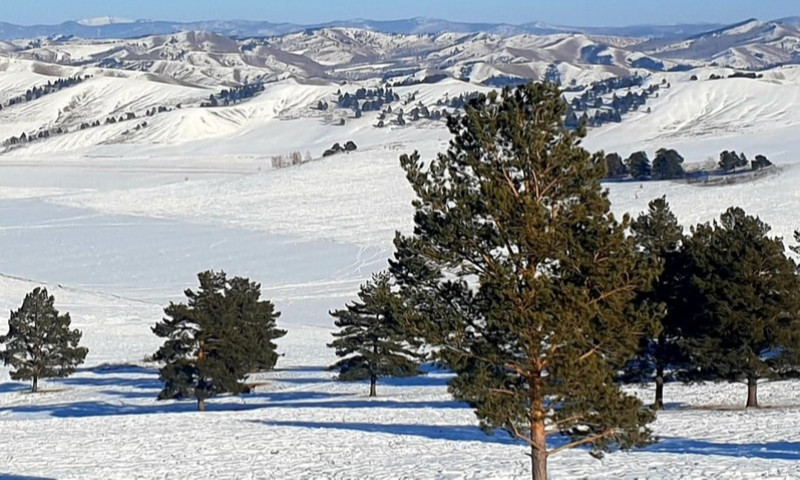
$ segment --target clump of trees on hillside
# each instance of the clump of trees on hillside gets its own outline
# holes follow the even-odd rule
[[[239,103],[253,97],[266,89],[262,81],[255,83],[247,83],[243,85],[222,90],[216,94],[211,94],[207,101],[201,103],[200,107],[206,108],[222,106],[226,106]]]
[[[76,75],[65,78],[60,78],[54,81],[48,81],[47,84],[32,87],[23,94],[10,98],[3,104],[0,105],[0,110],[4,107],[10,107],[19,104],[34,101],[44,96],[81,83],[91,78],[91,75]]]
[[[605,154],[606,178],[618,180],[628,178],[639,181],[646,180],[671,180],[687,178],[688,174],[684,168],[684,157],[674,149],[662,148],[656,151],[656,155],[652,162],[645,151],[638,151],[631,154],[628,158],[623,160],[619,153],[613,152]],[[773,166],[772,162],[764,155],[756,155],[752,161],[748,161],[744,153],[738,154],[734,151],[727,151],[720,152],[719,169],[718,174],[736,173],[749,166],[748,170],[754,172]],[[709,175],[715,172],[695,171],[691,175],[696,176],[700,174]]]

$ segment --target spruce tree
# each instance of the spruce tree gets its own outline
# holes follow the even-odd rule
[[[37,287],[24,298],[22,306],[18,310],[12,311],[8,324],[10,329],[6,335],[0,337],[0,343],[5,343],[5,349],[0,355],[6,366],[10,366],[14,369],[10,375],[13,380],[32,380],[31,392],[37,392],[39,378],[61,378],[69,376],[84,361],[88,351],[85,347],[78,347],[82,334],[80,330],[70,330],[71,320],[69,313],[61,315],[54,306],[55,299],[43,288]]]
[[[376,384],[379,377],[405,377],[419,374],[418,363],[423,356],[418,351],[420,342],[404,334],[400,320],[403,310],[403,303],[399,295],[391,290],[391,277],[386,272],[373,275],[372,280],[362,285],[358,295],[360,300],[347,305],[345,309],[331,312],[332,316],[336,318],[335,324],[340,330],[332,334],[336,339],[327,346],[336,349],[336,355],[343,358],[330,368],[340,371],[339,379],[345,381],[370,380],[369,397],[376,397]]]
[[[152,358],[165,364],[160,370],[160,377],[164,384],[158,400],[171,399],[196,398],[199,411],[205,410],[205,400],[222,393],[240,393],[247,390],[243,382],[249,373],[274,367],[277,359],[276,345],[271,341],[287,333],[276,328],[275,321],[279,315],[270,301],[260,300],[260,286],[245,278],[235,277],[229,281],[224,272],[205,271],[198,275],[200,287],[197,292],[187,289],[188,304],[172,303],[164,309],[166,317],[152,328],[155,335],[167,339]]]
[[[627,365],[626,374],[642,378],[652,378],[655,382],[655,398],[653,406],[657,410],[663,407],[663,390],[665,381],[674,378],[691,369],[691,363],[687,354],[681,345],[687,309],[691,307],[686,302],[685,287],[687,276],[687,262],[681,248],[685,240],[682,228],[665,198],[661,197],[650,202],[647,211],[632,222],[631,229],[639,249],[654,260],[660,263],[661,271],[651,287],[639,293],[636,299],[645,308],[652,308],[659,321],[658,331],[654,337],[644,337],[637,357]]]
[[[797,361],[800,350],[800,289],[795,263],[786,256],[782,239],[769,236],[770,227],[758,218],[746,215],[741,208],[731,208],[721,215],[719,222],[697,225],[686,243],[692,274],[691,281],[693,293],[689,299],[693,307],[688,342],[693,358],[707,373],[732,382],[746,381],[748,386],[746,407],[758,407],[757,388],[759,379],[774,378]]]
[[[412,313],[405,317],[407,331],[424,339],[442,362],[457,374],[448,387],[456,399],[470,403],[487,432],[500,427],[530,445],[533,479],[547,479],[547,457],[579,445],[592,445],[595,455],[615,446],[630,448],[652,441],[647,425],[654,417],[639,399],[622,391],[614,381],[614,374],[635,351],[642,335],[652,329],[652,319],[632,302],[635,292],[647,286],[657,269],[638,253],[632,238],[626,235],[629,218],[616,219],[599,181],[607,174],[603,154],[590,154],[579,145],[583,132],[567,130],[563,124],[565,105],[556,86],[545,84],[533,84],[480,96],[467,107],[464,114],[447,122],[453,136],[449,149],[426,166],[417,153],[401,156],[401,163],[416,194],[413,236],[397,235],[391,270]],[[554,443],[552,435],[567,437]]]

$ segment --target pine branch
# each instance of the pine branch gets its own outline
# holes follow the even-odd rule
[[[566,444],[554,449],[547,452],[547,456],[553,455],[562,451],[599,440],[615,433],[615,429],[610,429],[595,435],[588,437]]]

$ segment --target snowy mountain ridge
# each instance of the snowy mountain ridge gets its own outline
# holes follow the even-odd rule
[[[83,26],[88,26],[95,27],[118,24],[125,24],[134,23],[135,20],[109,16],[102,17],[89,18],[77,21],[77,23]]]
[[[177,22],[154,20],[131,20],[102,17],[98,19],[65,22],[57,25],[44,25],[24,26],[0,22],[0,39],[5,40],[24,38],[70,36],[99,39],[116,38],[131,38],[145,35],[168,34],[189,30],[205,30],[224,35],[245,37],[282,35],[307,30],[335,27],[350,27],[367,29],[385,33],[413,34],[450,32],[469,33],[486,32],[510,35],[525,34],[582,33],[605,35],[625,35],[652,38],[674,38],[699,33],[724,26],[715,24],[644,25],[624,27],[582,27],[553,25],[541,22],[533,22],[517,25],[498,23],[470,23],[420,17],[397,20],[377,20],[361,19],[341,20],[315,24],[280,23],[265,21],[233,20],[217,20],[186,22]]]

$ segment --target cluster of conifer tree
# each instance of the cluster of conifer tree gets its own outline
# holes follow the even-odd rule
[[[69,133],[69,129],[61,126],[55,128],[47,129],[36,132],[28,133],[24,132],[18,136],[13,136],[3,141],[2,145],[6,147],[20,145],[33,142],[38,140],[47,139],[53,136]],[[92,122],[82,122],[77,128],[77,130],[85,130],[91,128],[96,128],[102,125],[109,125],[136,120],[138,118],[135,112],[125,112],[125,115],[106,117],[104,121],[96,120]],[[148,117],[182,108],[181,103],[173,107],[160,106],[149,109],[144,113]],[[133,131],[137,131],[147,127],[149,125],[147,121],[142,121],[132,128]],[[131,130],[126,130],[122,135],[129,134]]]
[[[648,289],[639,292],[635,301],[643,308],[651,308],[659,322],[656,335],[644,337],[636,358],[627,365],[625,371],[631,377],[653,379],[656,384],[655,408],[663,407],[663,387],[666,379],[688,380],[708,379],[746,382],[748,386],[746,407],[757,407],[757,381],[795,374],[800,363],[800,280],[795,262],[788,257],[782,239],[770,236],[770,227],[758,218],[748,215],[740,208],[732,207],[722,214],[718,221],[696,225],[686,235],[663,197],[650,202],[648,211],[632,222],[631,230],[641,252],[656,259],[660,266],[658,276]]]
[[[645,151],[638,151],[631,154],[627,159],[623,159],[618,153],[610,153],[605,156],[607,172],[607,178],[619,179],[629,177],[636,180],[666,180],[683,178],[687,175],[683,167],[684,159],[676,150],[662,148],[657,151],[652,163]],[[744,153],[738,154],[734,151],[727,151],[720,152],[718,166],[720,171],[724,173],[735,172],[737,168],[749,167],[753,172],[774,165],[765,155],[756,155],[752,161],[748,161]],[[708,174],[711,172],[701,171],[694,174]]]
[[[355,112],[374,111],[380,111],[385,104],[390,104],[400,100],[400,96],[389,87],[379,87],[375,89],[359,88],[354,94],[346,93],[337,93],[337,104],[339,108],[351,109]],[[318,104],[318,110],[322,106]],[[327,104],[325,104],[325,109],[327,109]]]
[[[4,106],[8,107],[22,103],[33,101],[41,97],[78,84],[90,78],[90,75],[81,76],[77,75],[72,77],[60,78],[55,81],[48,81],[47,84],[30,88],[24,94],[13,97],[6,101],[4,105],[0,105],[1,110]]]
[[[630,90],[631,87],[644,85],[644,77],[636,75],[628,77],[617,77],[593,83],[580,95],[573,98],[566,113],[565,125],[570,128],[576,128],[581,124],[594,127],[610,122],[619,122],[626,113],[636,110],[643,106],[651,95],[658,95],[658,90],[663,86],[668,88],[669,84],[665,81],[660,84],[653,84],[637,93]],[[628,88],[628,92],[622,96],[618,96],[615,91],[624,88]],[[612,92],[612,98],[608,101],[602,97]],[[588,114],[594,109],[594,114]]]
[[[255,83],[249,83],[239,86],[221,90],[219,93],[210,95],[208,101],[202,102],[199,106],[206,108],[210,107],[225,106],[238,103],[253,97],[257,94],[265,90],[264,82],[257,82]]]

